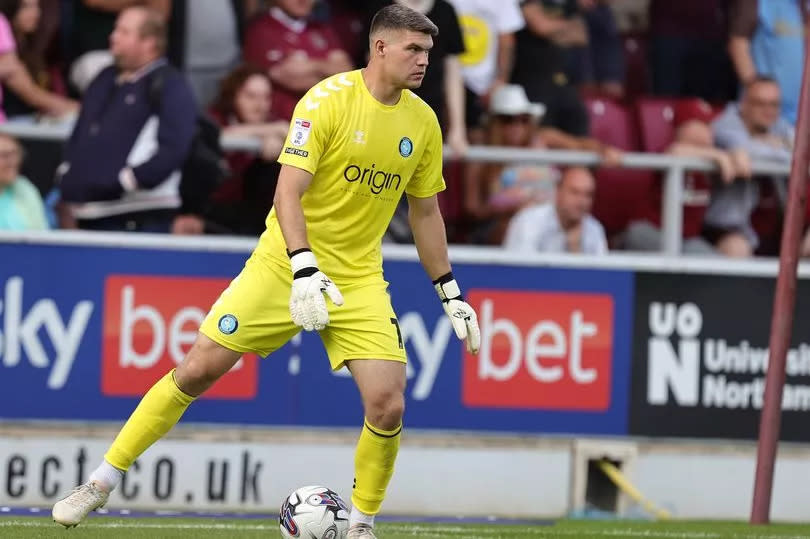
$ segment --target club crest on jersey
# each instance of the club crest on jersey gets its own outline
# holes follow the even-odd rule
[[[408,157],[412,154],[413,150],[413,144],[411,140],[407,137],[402,137],[399,143],[399,153],[404,157]]]
[[[296,118],[293,125],[291,139],[291,143],[295,146],[303,146],[307,141],[310,133],[312,122],[307,120]]]
[[[218,324],[218,328],[220,332],[226,335],[231,335],[237,330],[238,326],[238,320],[234,315],[230,314],[225,314],[219,319]]]

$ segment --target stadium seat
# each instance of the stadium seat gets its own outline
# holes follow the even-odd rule
[[[584,99],[590,122],[590,135],[606,144],[612,145],[627,151],[639,151],[637,128],[633,116],[625,106],[609,99],[589,97]]]
[[[636,100],[635,105],[636,116],[638,121],[640,136],[640,147],[643,152],[658,153],[663,152],[672,141],[674,137],[674,111],[678,100],[647,97],[643,97]]]
[[[643,202],[649,193],[651,182],[656,181],[652,171],[621,169],[598,168],[595,173],[597,192],[592,213],[603,225],[609,238],[624,230],[633,216],[634,208]],[[627,151],[638,151],[638,134],[633,116],[626,106],[606,99],[592,98],[584,99],[589,115],[592,136],[604,143],[612,145]]]
[[[649,91],[650,72],[648,61],[648,50],[647,35],[638,33],[621,35],[626,64],[625,79],[625,97],[629,100],[633,100],[638,96],[643,95]]]

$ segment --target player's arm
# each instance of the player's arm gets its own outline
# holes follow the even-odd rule
[[[464,300],[459,287],[451,271],[448,255],[445,225],[438,204],[438,199],[435,194],[428,197],[418,197],[408,194],[409,220],[420,260],[426,272],[433,282],[446,313],[450,319],[457,336],[466,342],[467,348],[471,353],[477,353],[480,347],[480,332],[475,311]]]
[[[311,183],[313,175],[308,171],[289,165],[282,165],[274,197],[274,206],[281,231],[287,246],[293,278],[290,301],[290,311],[293,322],[307,331],[324,329],[329,320],[328,312],[323,293],[327,294],[335,305],[343,305],[343,298],[338,289],[324,273],[320,271],[317,261],[310,248],[307,238],[305,217],[301,203],[301,198]]]
[[[439,209],[438,200],[436,195],[425,198],[408,195],[409,211],[409,221],[420,260],[428,276],[434,281],[451,270],[447,252],[447,245],[445,225]]]
[[[309,249],[306,231],[306,223],[301,203],[301,198],[311,182],[313,175],[308,171],[288,165],[282,165],[277,184],[273,201],[280,228],[289,252],[293,253],[301,249]]]

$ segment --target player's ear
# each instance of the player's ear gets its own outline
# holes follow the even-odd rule
[[[378,56],[384,56],[385,52],[386,42],[381,38],[376,38],[373,43],[373,52]]]

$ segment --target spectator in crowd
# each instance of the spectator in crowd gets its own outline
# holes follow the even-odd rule
[[[17,54],[17,48],[11,27],[8,20],[4,15],[0,13],[0,82],[30,106],[50,116],[61,117],[75,112],[77,106],[75,102],[64,97],[45,90],[36,84],[25,65]],[[0,112],[0,122],[5,121],[4,107]]]
[[[510,222],[503,245],[508,249],[524,253],[537,252],[604,254],[608,251],[605,232],[601,224],[590,214],[595,193],[595,180],[589,169],[582,167],[568,167],[563,173],[557,186],[554,201],[528,207],[517,213]]]
[[[795,126],[804,61],[804,34],[806,22],[803,15],[802,0],[731,0],[728,49],[741,85],[745,88],[760,75],[771,77],[776,81],[782,92],[781,115]]]
[[[17,140],[6,134],[0,133],[0,230],[43,230],[48,228],[44,205],[38,189],[26,178],[20,175],[20,167],[23,157],[23,150]]]
[[[370,27],[371,17],[380,8],[390,3],[385,0],[330,0],[327,5],[323,3],[319,5],[328,7],[328,23],[332,29],[341,29],[336,32],[341,44],[341,48],[347,52],[354,65],[364,65],[368,61],[369,49],[369,43],[367,31]]]
[[[110,40],[110,48],[116,65],[104,69],[89,87],[83,97],[81,111],[65,150],[65,159],[58,171],[61,193],[79,227],[94,230],[131,230],[157,232],[188,232],[189,219],[176,213],[182,202],[179,195],[180,169],[188,153],[196,126],[197,108],[191,91],[184,77],[169,65],[164,56],[166,44],[165,20],[159,12],[145,7],[131,7],[120,13]],[[160,96],[153,95],[157,75],[161,77]],[[154,103],[159,96],[159,107]]]
[[[739,103],[730,103],[713,124],[714,139],[718,147],[737,153],[744,152],[751,158],[786,164],[791,163],[794,139],[794,129],[780,114],[782,104],[779,84],[772,78],[758,77],[749,82]],[[705,218],[704,236],[723,254],[736,257],[746,257],[752,255],[758,244],[758,237],[751,224],[751,215],[759,200],[759,184],[743,178],[720,186],[714,190]],[[785,178],[771,178],[783,191]]]
[[[465,191],[465,208],[469,214],[481,222],[489,242],[500,243],[507,223],[515,212],[528,205],[543,203],[551,200],[560,173],[550,165],[493,163],[485,167],[481,177],[469,183]],[[494,146],[590,151],[601,154],[604,166],[616,166],[621,160],[622,154],[618,149],[605,145],[594,139],[569,135],[553,127],[537,127],[545,111],[544,105],[530,102],[521,86],[507,83],[497,89],[491,98],[488,132],[488,144]]]
[[[490,96],[497,87],[508,82],[515,60],[515,33],[525,25],[516,0],[506,0],[502,2],[492,2],[488,0],[450,0],[459,18],[464,40],[465,52],[460,57],[462,73],[466,87],[466,124],[470,131],[469,138],[471,142],[479,144],[483,142],[484,136],[483,126]]]
[[[107,49],[109,37],[113,31],[119,13],[124,9],[131,6],[142,5],[153,9],[160,13],[164,19],[168,18],[170,9],[169,0],[74,0],[69,3],[72,7],[67,27],[70,33],[69,40],[71,49],[68,54],[68,61],[71,63],[87,52]]]
[[[705,158],[714,162],[719,167],[719,179],[724,185],[734,182],[736,178],[744,179],[751,178],[750,159],[744,150],[726,151],[715,147],[710,123],[716,115],[714,109],[702,99],[694,98],[681,101],[676,106],[674,112],[675,138],[666,149],[667,154],[681,156]],[[685,173],[682,225],[683,252],[687,254],[705,255],[717,253],[712,244],[702,237],[702,228],[711,193],[711,177],[704,172],[689,171]],[[662,236],[661,232],[663,177],[652,183],[647,206],[637,208],[637,217],[630,223],[624,236],[623,247],[628,250],[639,251],[660,251],[662,247]]]
[[[727,0],[649,0],[649,32],[650,40],[649,61],[651,68],[653,91],[656,95],[675,97],[697,96],[711,102],[718,101],[724,102],[736,96],[733,68],[726,52],[727,26]]]
[[[585,46],[587,42],[587,30],[582,18],[577,16],[577,0],[566,0],[562,2],[551,0],[522,0],[521,5],[526,27],[516,34],[517,52],[512,81],[524,87],[531,101],[543,103],[547,108],[542,124],[555,127],[567,133],[584,137],[589,133],[588,115],[575,87],[571,84],[566,74],[567,62],[567,48],[574,46]]]
[[[171,5],[169,17],[167,57],[171,63],[185,74],[200,105],[204,107],[211,103],[217,93],[219,82],[238,64],[241,57],[241,45],[248,16],[257,10],[259,1],[229,0],[197,0],[193,2],[194,9],[189,9],[193,3],[189,0],[169,0]]]
[[[236,151],[226,152],[231,175],[212,196],[212,207],[206,221],[218,225],[223,232],[258,236],[264,229],[264,221],[272,205],[276,182],[280,167],[276,162],[289,129],[289,121],[273,120],[270,114],[272,99],[272,84],[265,70],[249,65],[242,65],[229,74],[222,82],[219,93],[211,109],[212,115],[222,127],[222,134],[226,136],[253,137],[260,139],[262,148],[258,156],[251,152]]]
[[[569,49],[568,72],[572,84],[586,91],[621,99],[624,95],[625,63],[624,52],[617,25],[609,0],[578,0],[578,8],[586,26],[587,46]]]
[[[275,89],[272,112],[275,117],[289,120],[298,101],[307,90],[323,79],[337,73],[351,70],[353,66],[347,52],[343,48],[333,28],[325,24],[309,20],[315,0],[278,0],[268,13],[254,20],[247,28],[243,51],[245,60],[267,69]]]
[[[11,25],[16,47],[17,55],[34,83],[43,90],[56,93],[64,93],[62,80],[54,78],[58,71],[50,69],[46,60],[46,52],[55,34],[56,28],[50,21],[44,21],[50,24],[43,24],[40,0],[0,0],[0,13],[5,16]],[[30,117],[39,111],[29,104],[6,86],[3,108],[8,118]],[[52,10],[56,7],[52,1],[45,0],[46,4]]]

